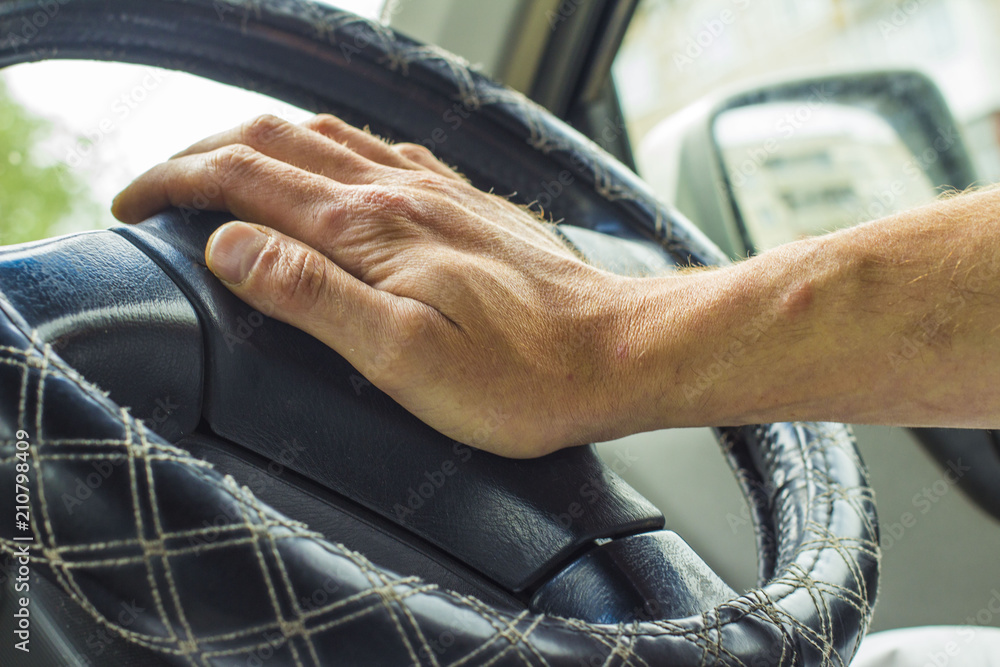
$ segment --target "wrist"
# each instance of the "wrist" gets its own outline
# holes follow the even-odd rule
[[[699,383],[709,365],[702,361],[692,365],[693,360],[713,347],[713,341],[720,341],[727,324],[723,321],[725,295],[724,288],[728,268],[687,272],[652,278],[618,278],[616,283],[604,291],[604,299],[609,304],[608,333],[604,343],[605,386],[599,388],[600,404],[591,409],[596,440],[606,440],[638,432],[706,423],[709,418],[703,396],[710,387],[701,387]]]
[[[834,276],[830,254],[813,240],[805,240],[726,267],[685,272],[659,278],[633,279],[624,287],[635,305],[621,323],[619,336],[628,352],[616,361],[618,409],[609,423],[614,424],[618,435],[664,428],[715,425],[736,425],[765,421],[768,416],[795,410],[798,397],[788,375],[810,367],[798,364],[814,348],[801,342],[820,333],[822,323],[817,318]]]

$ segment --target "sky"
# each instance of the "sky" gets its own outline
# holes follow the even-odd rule
[[[87,180],[98,203],[106,210],[115,194],[142,172],[201,139],[268,112],[294,122],[303,121],[312,114],[273,99],[186,74],[142,66],[81,61],[52,61],[12,66],[1,73],[11,95],[31,111],[49,120],[54,126],[53,137],[31,158],[44,163],[62,162]],[[332,4],[372,18],[378,15],[384,0],[320,0],[322,4]],[[114,222],[108,214],[106,224]]]

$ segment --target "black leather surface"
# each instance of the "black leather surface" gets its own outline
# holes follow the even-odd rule
[[[33,508],[36,563],[93,617],[133,643],[153,648],[178,664],[232,664],[269,647],[269,664],[615,664],[845,664],[853,654],[872,614],[878,575],[877,524],[867,477],[847,430],[838,425],[790,424],[719,430],[760,524],[762,576],[766,585],[687,618],[625,625],[596,625],[492,606],[374,567],[364,557],[322,539],[259,503],[245,490],[157,438],[92,389],[41,342],[31,343],[28,323],[15,325],[0,323],[0,421],[5,429],[34,424]],[[28,45],[0,44],[0,63],[79,56],[165,64],[267,92],[316,110],[333,110],[393,137],[420,141],[444,126],[438,153],[464,169],[478,184],[518,193],[524,202],[548,193],[552,215],[592,229],[655,239],[678,263],[722,261],[721,256],[688,222],[656,201],[641,182],[591,144],[517,95],[479,77],[450,55],[402,39],[381,26],[299,0],[69,0]],[[184,268],[185,251],[204,230],[183,233],[180,222],[168,236],[172,251],[151,225],[134,237],[161,262],[200,304],[208,337],[241,332],[238,310],[217,321],[196,288],[197,262]],[[72,516],[47,498],[59,497],[96,461],[119,461],[80,512]],[[241,368],[229,368],[233,376],[208,373],[205,406],[210,414],[216,391],[246,400],[233,378],[248,381]],[[253,382],[273,358],[317,362],[279,334],[262,367],[246,355]],[[28,2],[0,5],[0,35],[6,34],[37,8]],[[115,624],[116,606],[129,595],[151,610],[126,628]],[[0,494],[11,490],[14,443],[9,432],[0,446]],[[329,583],[332,576],[337,593],[322,607],[304,607],[297,601]],[[317,453],[311,461],[334,481],[351,459],[325,461]],[[442,124],[456,103],[470,112],[458,127]],[[12,526],[1,526],[0,548],[15,551]],[[250,328],[247,350],[268,337],[244,317]],[[555,196],[548,191],[564,170],[572,183]],[[506,539],[521,537],[531,551],[531,521]],[[191,545],[192,537],[217,536],[205,544]],[[255,448],[279,449],[273,442],[256,441]],[[465,549],[462,532],[455,531],[457,550]],[[209,341],[208,367],[217,364]]]
[[[7,667],[169,667],[170,663],[163,659],[162,654],[128,641],[118,633],[94,621],[92,615],[67,594],[58,584],[38,571],[33,571],[28,579],[31,602],[31,631],[30,653],[25,653],[17,648],[14,642],[0,642],[0,665]],[[15,591],[17,562],[14,558],[7,569],[11,576],[6,582],[0,581],[0,632],[7,637],[16,637],[14,615],[19,608],[18,599],[24,591]],[[146,610],[127,601],[121,601],[116,622],[127,625],[130,620]]]
[[[257,501],[250,492],[162,440],[90,386],[45,345],[31,344],[27,325],[0,300],[0,494],[14,497],[17,427],[26,428],[31,462],[23,484],[30,489],[31,530],[15,527],[12,515],[0,521],[0,547],[9,554],[20,550],[29,536],[33,567],[55,580],[96,622],[136,644],[156,650],[174,664],[231,665],[266,651],[271,665],[592,664],[716,664],[831,665],[847,663],[864,630],[876,592],[867,583],[878,562],[872,497],[855,451],[841,426],[782,425],[742,431],[755,439],[754,458],[769,486],[777,532],[778,573],[767,585],[688,618],[612,625],[593,624],[493,606],[375,567],[361,555],[329,542]],[[107,476],[73,512],[56,501],[97,464],[110,469]],[[123,599],[144,609],[125,625],[119,621]],[[324,605],[302,604],[318,590],[332,591]]]
[[[244,448],[211,436],[196,434],[181,441],[177,444],[197,458],[208,462],[233,477],[276,510],[305,523],[313,530],[334,538],[346,547],[364,554],[375,563],[394,571],[415,574],[446,588],[470,595],[489,603],[524,609],[526,604],[480,573],[464,565],[454,556],[418,538],[411,532],[345,498],[285,467],[298,449],[298,443],[285,441],[284,453],[273,459],[256,456]],[[319,591],[314,602],[325,602],[330,591]]]
[[[148,427],[170,440],[192,431],[201,419],[203,351],[202,335],[194,309],[174,283],[143,253],[110,231],[81,233],[52,240],[0,249],[0,291],[26,319],[40,340],[51,344],[64,359],[96,385],[110,392],[113,400],[129,405],[134,415],[144,420]]]
[[[690,617],[722,604],[738,596],[677,534],[670,531],[659,531],[610,541],[591,550],[569,565],[534,593],[531,602],[532,609],[555,615],[580,619],[595,623],[608,623]]]
[[[343,358],[309,335],[254,311],[224,288],[204,267],[204,248],[209,234],[227,217],[209,213],[188,224],[180,212],[165,213],[137,226],[115,230],[144,249],[182,286],[203,319],[206,336],[206,383],[203,417],[213,433],[273,459],[288,442],[297,442],[296,454],[287,467],[400,524],[511,591],[522,591],[592,540],[656,529],[663,526],[662,514],[606,467],[589,447],[565,450],[536,461],[503,459],[449,440],[418,420],[361,377]],[[569,505],[581,501],[584,484],[600,502],[588,503],[588,511],[570,522],[560,520]],[[517,415],[497,415],[492,428]]]

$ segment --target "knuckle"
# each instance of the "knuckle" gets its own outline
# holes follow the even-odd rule
[[[235,144],[218,149],[209,155],[209,171],[214,175],[218,185],[224,189],[233,179],[242,177],[254,168],[260,155],[257,151],[250,147],[242,144]]]
[[[288,126],[287,122],[273,115],[264,114],[246,123],[242,129],[242,135],[243,143],[251,147],[265,146],[277,139],[284,133]]]
[[[432,151],[425,146],[419,144],[409,143],[401,143],[395,145],[395,149],[404,157],[412,161],[424,163],[437,160]]]
[[[324,245],[317,246],[322,251],[339,247],[345,237],[354,227],[355,223],[359,222],[359,213],[367,211],[367,205],[358,201],[352,195],[348,195],[342,200],[320,202],[315,211],[315,225]]]
[[[286,285],[286,292],[290,303],[295,304],[298,308],[311,309],[320,303],[325,292],[327,264],[315,252],[297,251],[288,263]]]
[[[323,258],[315,252],[300,248],[272,242],[263,252],[262,261],[268,268],[265,274],[270,283],[268,291],[272,296],[272,300],[278,307],[296,311],[307,311],[320,304],[325,294],[327,277],[327,265]]]
[[[328,114],[319,114],[305,123],[307,128],[325,135],[330,136],[335,135],[343,131],[347,124],[335,116]]]
[[[426,197],[414,197],[412,193],[408,188],[390,187],[373,187],[367,189],[364,196],[368,208],[375,212],[392,218],[417,221],[425,217],[427,202]]]
[[[426,191],[449,193],[452,186],[451,181],[436,173],[424,171],[417,171],[407,176],[408,183],[411,187]]]
[[[461,192],[463,183],[433,172],[419,170],[406,175],[405,180],[410,189],[421,193],[421,199],[425,198],[427,193],[432,193],[449,200],[469,194]]]

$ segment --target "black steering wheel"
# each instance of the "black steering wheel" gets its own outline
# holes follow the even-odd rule
[[[847,665],[864,636],[876,598],[879,561],[877,519],[865,469],[846,426],[798,423],[718,429],[720,441],[752,506],[757,534],[761,586],[740,596],[725,585],[677,535],[663,529],[663,516],[598,459],[592,447],[572,448],[535,461],[509,461],[448,441],[366,383],[343,359],[307,335],[249,309],[211,277],[202,260],[206,238],[225,216],[191,209],[168,211],[136,227],[81,234],[0,251],[0,497],[17,499],[19,515],[0,522],[2,553],[29,563],[35,650],[86,656],[95,628],[111,634],[99,664],[489,665]],[[57,0],[49,10],[27,0],[0,4],[0,57],[0,66],[63,57],[162,65],[254,90],[317,112],[331,112],[392,139],[431,143],[437,156],[460,167],[477,186],[515,193],[524,204],[541,198],[576,248],[595,262],[635,273],[666,264],[721,264],[723,256],[687,220],[655,199],[635,175],[543,109],[472,71],[455,56],[401,37],[382,25],[302,0]],[[17,38],[26,24],[37,26],[28,39]]]

